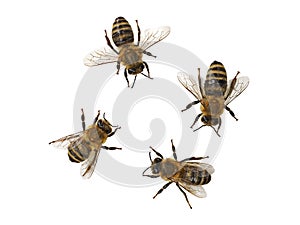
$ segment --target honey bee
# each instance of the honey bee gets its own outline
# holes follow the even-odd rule
[[[106,48],[102,48],[94,51],[87,55],[84,60],[84,64],[89,67],[96,66],[109,63],[117,62],[117,74],[119,74],[120,64],[125,65],[124,74],[128,87],[129,87],[128,73],[135,76],[131,89],[134,86],[136,79],[137,74],[141,74],[150,79],[151,79],[148,64],[142,60],[143,54],[145,54],[149,56],[156,57],[146,50],[155,44],[162,40],[168,36],[170,32],[170,28],[166,26],[154,29],[150,29],[146,30],[142,38],[140,28],[137,19],[136,22],[138,33],[138,39],[137,44],[134,44],[134,35],[131,26],[126,19],[122,17],[115,18],[112,28],[112,38],[115,45],[118,49],[118,51],[113,47],[107,35],[107,31],[105,29],[105,37],[108,45],[110,49]],[[148,75],[141,72],[146,68]]]
[[[222,63],[215,61],[210,65],[207,73],[204,85],[201,82],[200,72],[200,68],[198,68],[198,83],[189,75],[183,72],[178,73],[178,79],[181,84],[191,93],[195,96],[197,100],[190,103],[186,107],[182,112],[190,108],[194,105],[201,103],[200,107],[201,113],[197,115],[191,127],[192,129],[201,116],[201,121],[203,125],[193,131],[198,130],[204,126],[211,126],[218,136],[220,136],[218,132],[220,128],[221,124],[221,115],[223,114],[224,108],[229,112],[232,117],[238,120],[235,116],[234,112],[228,107],[228,104],[241,94],[248,86],[249,82],[249,77],[241,77],[237,78],[240,72],[238,71],[235,77],[227,83],[227,77],[225,68]],[[218,125],[217,130],[213,127]]]
[[[103,115],[103,119],[99,119],[100,110],[94,120],[93,124],[86,129],[85,120],[83,109],[81,109],[82,113],[81,118],[83,131],[66,136],[54,141],[52,141],[48,144],[53,144],[57,147],[62,148],[67,148],[68,152],[68,156],[70,161],[76,163],[82,163],[81,168],[81,176],[84,178],[90,178],[94,171],[100,151],[100,149],[113,150],[120,150],[123,148],[113,147],[108,147],[103,145],[107,139],[109,137],[113,136],[117,130],[122,127],[117,126],[113,126],[105,117],[105,112]],[[113,127],[115,128],[113,132]]]
[[[143,175],[151,178],[155,178],[160,177],[168,182],[154,195],[153,199],[164,190],[172,183],[175,183],[178,188],[183,194],[190,208],[192,209],[191,205],[186,194],[182,188],[194,195],[198,197],[202,198],[206,197],[206,193],[202,185],[208,184],[211,180],[211,176],[214,172],[214,168],[209,164],[196,162],[203,159],[208,158],[208,156],[204,157],[192,157],[188,158],[178,161],[177,158],[175,147],[172,139],[171,142],[173,154],[173,158],[168,158],[164,159],[162,155],[150,146],[151,150],[154,151],[158,157],[152,160],[151,155],[151,151],[149,153],[149,157],[152,165],[144,170]]]

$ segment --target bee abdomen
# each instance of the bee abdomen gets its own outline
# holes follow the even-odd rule
[[[222,63],[215,61],[210,65],[204,85],[205,94],[209,96],[224,96],[225,93],[227,88],[227,76],[225,68]]]
[[[118,47],[124,44],[131,43],[134,41],[134,35],[132,29],[130,25],[126,19],[122,17],[118,17],[117,19],[116,17],[114,24],[113,22],[112,34],[112,38],[116,46]]]
[[[204,185],[210,182],[211,178],[211,175],[205,170],[192,170],[188,172],[190,173],[186,175],[189,181],[192,185]]]
[[[82,145],[73,146],[69,146],[68,149],[68,156],[70,161],[72,162],[79,163],[87,159],[91,150],[90,148],[85,146],[81,144]]]

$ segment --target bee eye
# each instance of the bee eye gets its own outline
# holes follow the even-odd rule
[[[131,74],[135,73],[135,69],[131,68],[129,70],[128,68],[128,73]]]

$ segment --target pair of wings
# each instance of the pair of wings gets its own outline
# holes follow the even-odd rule
[[[89,156],[86,160],[82,162],[80,172],[81,176],[85,179],[86,179],[90,178],[94,171],[96,166],[97,160],[99,156],[100,152],[100,148],[94,150],[90,152]],[[86,131],[83,131],[76,133],[66,136],[54,141],[53,141],[48,144],[53,144],[55,147],[60,148],[66,149],[70,145],[76,146],[81,145],[82,138],[85,132]]]
[[[177,76],[178,79],[181,84],[191,93],[199,100],[206,96],[202,96],[202,92],[204,95],[204,89],[202,81],[199,74],[198,78],[198,82],[196,82],[192,76],[187,74],[183,72],[179,72]],[[231,90],[231,84],[234,79],[230,80],[226,91],[224,96],[226,97],[224,104],[227,105],[231,102],[237,97],[248,87],[249,83],[249,78],[247,77],[238,77],[232,91]]]
[[[96,66],[109,63],[117,62],[119,57],[118,54],[111,49],[107,47],[102,47],[101,49],[93,51],[84,58],[84,64],[89,67]],[[140,41],[139,46],[142,50],[143,51],[149,48],[155,44],[162,40],[168,36],[170,32],[170,27],[164,26],[165,27],[161,27],[153,29],[147,29],[142,36]]]

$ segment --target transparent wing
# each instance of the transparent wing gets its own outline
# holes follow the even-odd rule
[[[191,93],[199,100],[201,100],[203,96],[201,94],[200,87],[199,89],[199,84],[194,80],[192,76],[187,74],[183,72],[179,72],[177,76],[178,79],[181,84]]]
[[[249,83],[249,78],[247,77],[241,77],[237,79],[235,84],[233,88],[231,88],[231,85],[234,79],[230,80],[229,84],[229,88],[227,90],[225,94],[225,96],[227,96],[225,100],[225,105],[227,105],[231,102],[237,97],[248,87]]]
[[[109,63],[117,62],[118,60],[118,55],[110,49],[108,48],[103,47],[103,48],[93,51],[87,55],[84,59],[84,65],[91,67]]]
[[[53,145],[54,147],[61,148],[65,149],[66,148],[72,143],[78,142],[78,144],[80,143],[82,135],[84,134],[84,131],[80,131],[82,132],[75,133],[61,138],[54,141],[51,141],[49,144]]]
[[[208,195],[206,195],[206,191],[204,189],[201,185],[188,185],[184,183],[179,183],[180,185],[181,186],[186,190],[192,194],[200,198],[204,198]]]
[[[168,36],[170,32],[170,27],[166,26],[163,26],[163,27],[148,29],[145,31],[141,38],[141,41],[139,45],[143,51],[149,48],[155,44],[162,40]]]
[[[95,151],[91,151],[89,157],[82,163],[80,171],[81,176],[85,179],[86,179],[90,178],[93,173],[95,169],[98,157],[100,153],[100,150],[93,150]]]

